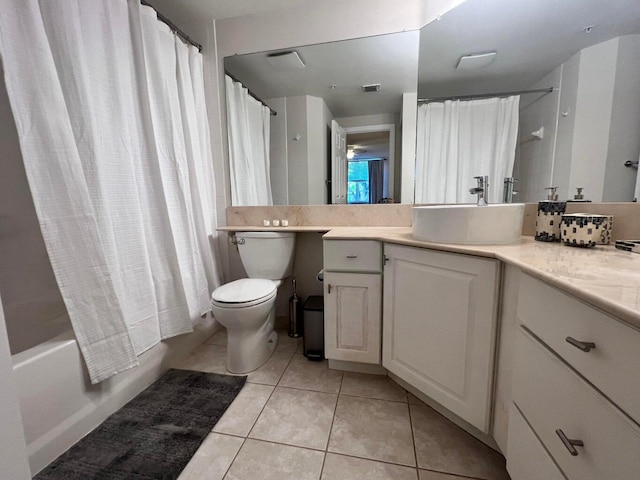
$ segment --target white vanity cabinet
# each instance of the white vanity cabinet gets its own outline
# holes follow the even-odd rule
[[[517,313],[518,325],[515,334],[515,356],[512,374],[512,393],[513,407],[510,414],[507,455],[507,467],[514,480],[563,477],[539,477],[538,465],[543,465],[551,471],[552,465],[569,480],[637,479],[640,465],[640,383],[638,373],[640,362],[640,331],[526,274],[521,274]]]
[[[499,260],[411,247],[385,244],[383,328],[383,366],[388,370],[484,433],[489,433],[492,396],[493,372],[496,332]]]
[[[327,359],[378,365],[381,363],[381,325],[382,251],[380,242],[364,240],[325,240],[323,244],[324,256],[324,309],[325,331],[325,355]]]

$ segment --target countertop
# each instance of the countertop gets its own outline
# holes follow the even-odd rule
[[[586,249],[566,246],[559,243],[535,242],[532,237],[523,237],[519,243],[506,245],[466,245],[436,244],[413,239],[411,235],[411,227],[334,227],[322,237],[325,239],[362,240],[378,240],[384,242],[498,259],[540,279],[628,323],[636,328],[640,328],[640,254],[621,251],[612,246],[598,246]]]

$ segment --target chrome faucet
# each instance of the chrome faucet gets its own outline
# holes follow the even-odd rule
[[[469,191],[470,194],[475,194],[478,196],[477,201],[477,206],[484,206],[488,205],[488,191],[489,183],[488,176],[477,176],[473,178],[476,179],[478,184],[476,188],[471,188]]]
[[[514,186],[518,181],[518,179],[511,177],[505,177],[504,180],[503,203],[513,203],[513,195],[515,195],[519,192],[514,191]]]

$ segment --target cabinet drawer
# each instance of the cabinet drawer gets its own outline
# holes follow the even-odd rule
[[[382,251],[380,242],[376,241],[348,240],[326,240],[323,242],[324,258],[324,269],[328,271],[357,272],[381,272],[381,259]]]
[[[509,414],[508,444],[507,455],[507,469],[511,477],[518,480],[566,480],[535,434],[514,404],[512,402]]]
[[[516,361],[513,380],[513,400],[560,468],[570,480],[602,480],[606,479],[629,480],[638,478],[640,443],[640,428],[621,412],[617,408],[527,332],[520,328],[516,336]],[[558,428],[570,439],[581,440],[585,446],[576,446],[577,456],[572,455],[557,433]]]
[[[631,327],[528,275],[523,275],[521,281],[521,294],[519,299],[518,320],[634,419],[640,422],[640,381],[638,375],[638,369],[640,365],[640,332]],[[596,347],[587,353],[566,341],[568,337],[584,342],[594,343]]]

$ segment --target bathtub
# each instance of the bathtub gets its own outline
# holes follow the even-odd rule
[[[12,356],[15,382],[19,397],[28,455],[32,475],[36,474],[155,380],[177,360],[187,355],[219,328],[217,322],[209,315],[194,327],[194,332],[164,341],[139,356],[139,366],[117,375],[97,385],[91,385],[80,351],[72,331],[67,331],[43,343]]]

